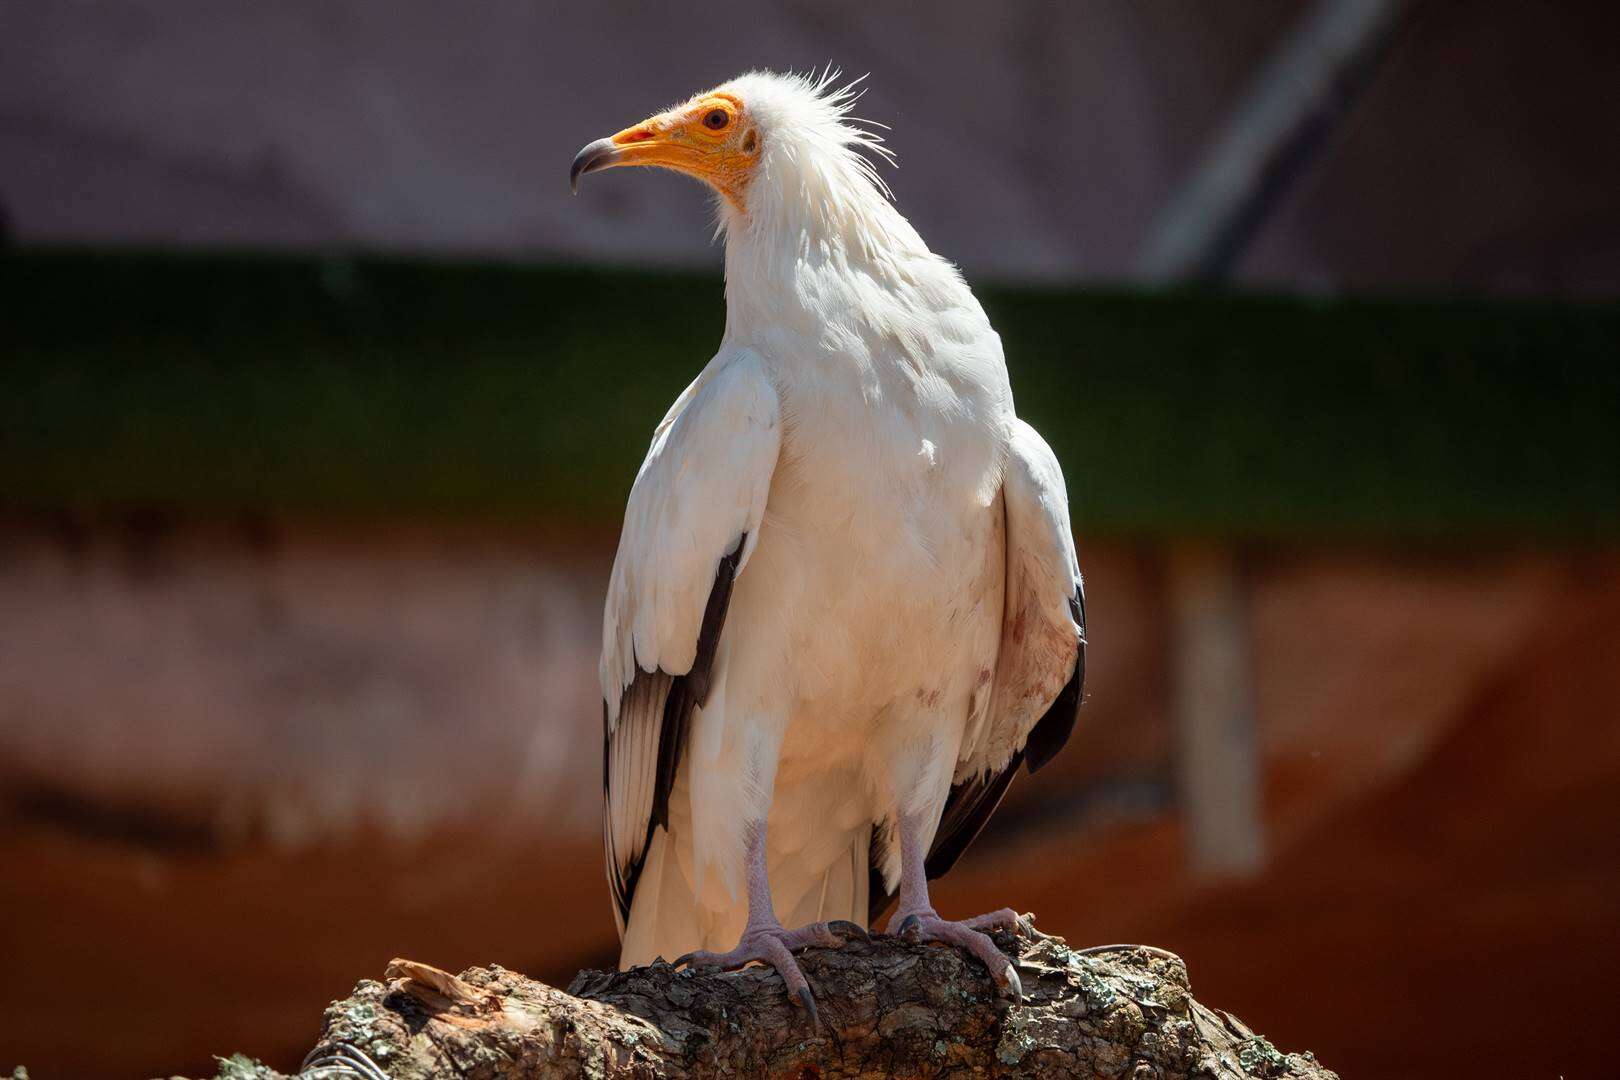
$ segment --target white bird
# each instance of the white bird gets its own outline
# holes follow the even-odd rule
[[[1035,771],[1060,749],[1073,728],[1085,671],[1083,594],[1060,467],[1044,440],[1015,415],[1000,339],[954,265],[932,253],[893,204],[867,153],[889,156],[880,139],[848,116],[857,93],[822,79],[752,72],[583,148],[570,178],[614,166],[657,165],[693,176],[714,188],[725,246],[727,322],[719,349],[659,424],[631,492],[605,606],[600,676],[605,703],[606,854],[625,967],[684,952],[694,965],[772,964],[812,1017],[816,1004],[791,951],[809,944],[839,945],[899,896],[890,931],[962,947],[981,960],[1005,993],[1021,994],[1014,967],[983,931],[1017,926],[1010,908],[962,921],[943,920],[929,903],[928,880],[949,870],[995,809],[1021,762]]]

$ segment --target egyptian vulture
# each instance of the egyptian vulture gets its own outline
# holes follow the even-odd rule
[[[950,869],[996,808],[1020,764],[1032,772],[1049,762],[1071,733],[1082,694],[1085,639],[1083,594],[1061,469],[1042,437],[1015,415],[1000,339],[954,265],[932,253],[895,207],[868,154],[888,157],[880,139],[848,115],[856,93],[830,79],[752,72],[581,149],[570,179],[616,166],[664,166],[712,186],[725,245],[726,323],[719,349],[658,424],[630,494],[605,605],[600,677],[604,699],[607,868],[626,967],[664,956],[703,966],[773,965],[796,1001],[814,1016],[814,998],[791,952],[808,944],[840,945],[898,900],[889,931],[962,947],[981,960],[1006,994],[1021,994],[1017,973],[982,930],[1016,925],[1011,909],[954,922],[936,914],[927,883]]]

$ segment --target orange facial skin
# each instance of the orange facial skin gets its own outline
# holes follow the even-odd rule
[[[747,187],[760,158],[760,137],[748,118],[740,100],[728,93],[709,93],[585,147],[575,159],[571,177],[575,184],[583,174],[619,166],[656,166],[676,170],[709,184],[740,211],[745,209]]]

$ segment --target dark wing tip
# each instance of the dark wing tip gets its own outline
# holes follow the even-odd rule
[[[1028,771],[1033,774],[1050,762],[1061,750],[1068,740],[1075,726],[1083,695],[1085,675],[1086,645],[1083,592],[1077,591],[1069,603],[1079,629],[1079,645],[1074,669],[1069,679],[1052,704],[1030,732],[1026,742],[1025,753]]]

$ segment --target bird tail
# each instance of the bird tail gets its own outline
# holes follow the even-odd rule
[[[747,918],[746,895],[740,890],[734,900],[719,909],[698,902],[690,873],[690,841],[672,820],[672,830],[657,830],[647,853],[624,932],[619,965],[621,969],[646,964],[659,957],[671,960],[693,950],[727,951],[737,944]],[[801,852],[770,859],[769,871],[776,914],[784,927],[793,928],[812,922],[842,919],[866,926],[868,909],[870,826],[855,831],[830,865],[813,868],[804,866]],[[679,858],[679,844],[687,844],[687,859]]]

